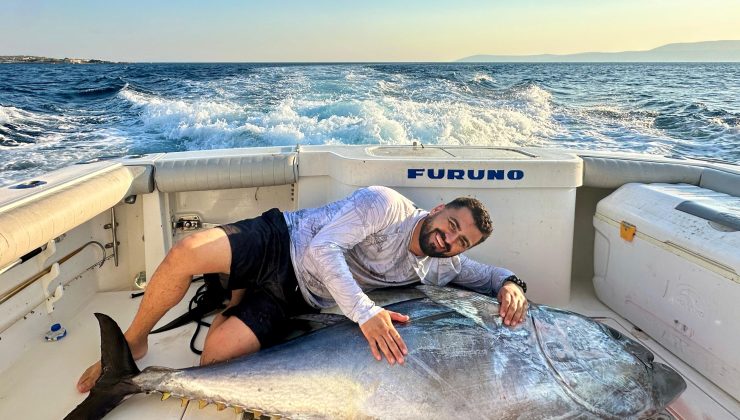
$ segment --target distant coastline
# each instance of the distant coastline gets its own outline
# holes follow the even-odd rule
[[[638,51],[606,52],[588,52],[569,54],[504,55],[479,54],[458,59],[451,62],[464,63],[642,63],[715,62],[740,63],[740,40],[723,40],[686,43],[677,43],[667,44],[650,50]],[[0,56],[0,64],[123,64],[127,62],[120,62],[95,59],[71,58],[56,58],[27,55]],[[353,62],[275,62],[282,64],[358,64]],[[250,64],[260,64],[263,62],[250,62]]]
[[[523,62],[536,63],[559,62],[571,63],[578,62],[609,62],[613,63],[620,62],[740,62],[740,40],[725,40],[688,43],[676,43],[664,45],[650,50],[642,51],[607,52],[591,52],[572,54],[508,55],[474,55],[457,60],[457,62]]]
[[[115,62],[95,59],[64,58],[53,58],[37,56],[19,55],[12,56],[0,56],[0,64],[18,63],[35,64],[115,64]]]

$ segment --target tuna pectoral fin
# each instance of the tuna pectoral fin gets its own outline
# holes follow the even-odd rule
[[[439,287],[435,286],[421,285],[416,288],[426,295],[426,296],[436,303],[447,307],[472,320],[480,326],[490,331],[495,331],[502,325],[502,321],[499,312],[500,307],[498,301],[491,297],[480,294],[475,292],[448,287]]]
[[[90,392],[89,396],[71,412],[64,419],[100,419],[118,405],[123,399],[129,395],[141,392],[140,388],[132,382],[131,378],[140,373],[134,361],[127,342],[118,325],[107,315],[95,313],[101,328],[101,353],[102,375]]]

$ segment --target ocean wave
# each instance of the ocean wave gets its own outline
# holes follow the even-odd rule
[[[111,117],[87,111],[78,111],[74,114],[59,112],[34,111],[12,106],[0,106],[0,152],[3,157],[0,161],[0,185],[6,184],[40,174],[85,159],[105,154],[118,150],[123,154],[128,146],[126,139],[118,130],[108,127]],[[41,109],[56,108],[51,106],[36,106]],[[112,134],[117,131],[117,135]]]
[[[728,115],[730,116],[713,116],[708,118],[709,123],[718,127],[724,129],[730,130],[736,134],[740,134],[740,116]]]
[[[103,97],[112,96],[125,89],[130,85],[124,81],[123,83],[114,85],[83,89],[76,92],[76,95],[81,97],[88,98],[98,98]]]
[[[484,83],[493,84],[495,83],[495,79],[493,77],[486,73],[480,72],[476,72],[469,81],[476,83]]]
[[[0,105],[0,124],[6,124],[18,119],[23,118],[24,111],[18,108],[10,106],[4,106]]]
[[[18,146],[40,143],[46,143],[54,136],[50,132],[65,124],[67,119],[59,115],[39,113],[14,107],[6,107],[0,106],[0,126],[6,139],[6,145],[11,144]]]
[[[379,80],[376,82],[378,91],[382,95],[397,95],[403,93],[403,87],[401,83],[395,81],[389,80]]]
[[[297,65],[225,64],[135,64],[116,67],[29,67],[25,74],[0,66],[0,147],[2,154],[0,179],[24,178],[38,170],[53,169],[78,160],[104,155],[238,147],[307,144],[408,144],[415,141],[427,144],[467,144],[493,146],[546,146],[653,153],[670,156],[703,156],[740,162],[740,107],[736,98],[740,69],[737,65],[707,66],[660,65],[414,64]]]
[[[620,124],[626,127],[649,129],[654,127],[655,119],[660,116],[660,112],[649,110],[631,109],[627,109],[614,105],[607,105],[601,104],[583,108],[577,113],[578,117],[583,119],[584,122],[590,122],[597,126],[612,124]]]
[[[244,116],[243,107],[235,103],[224,101],[220,102],[205,100],[188,101],[184,99],[169,99],[136,91],[131,89],[125,89],[118,93],[122,98],[131,103],[133,107],[139,111],[139,116],[146,131],[150,133],[155,133],[167,139],[179,139],[193,136],[193,134],[210,138],[215,137],[219,132],[228,133],[234,126],[234,122],[243,120]]]
[[[268,107],[259,109],[231,101],[169,99],[125,89],[119,94],[137,108],[145,130],[181,144],[188,150],[273,145],[318,144],[408,144],[414,141],[430,144],[465,144],[506,146],[541,143],[543,139],[557,131],[550,118],[550,96],[547,91],[533,84],[517,91],[505,104],[494,106],[490,103],[470,103],[448,100],[414,100],[391,96],[358,100],[345,95],[338,98],[316,100],[288,98]]]

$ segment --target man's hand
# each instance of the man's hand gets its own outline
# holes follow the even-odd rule
[[[360,327],[370,346],[371,351],[373,355],[378,361],[382,360],[381,353],[385,356],[391,366],[396,362],[403,364],[405,359],[402,357],[408,353],[407,347],[399,334],[393,325],[391,321],[408,322],[409,316],[401,314],[383,309],[383,310],[365,322]]]
[[[524,320],[528,306],[527,300],[521,288],[516,284],[512,282],[505,282],[498,293],[498,298],[500,305],[500,316],[502,317],[504,325],[515,326]]]

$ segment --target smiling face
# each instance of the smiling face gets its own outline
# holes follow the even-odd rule
[[[462,253],[479,243],[485,237],[476,226],[471,210],[465,207],[457,208],[449,208],[441,205],[434,208],[427,217],[423,220],[419,237],[419,245],[425,255],[433,257],[450,257]]]

